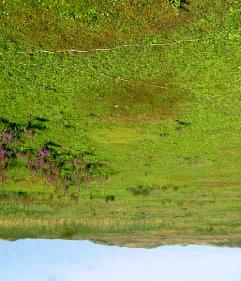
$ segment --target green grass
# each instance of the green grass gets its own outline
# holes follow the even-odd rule
[[[136,237],[136,241],[142,240],[145,245],[167,241],[194,241],[239,243],[241,227],[241,169],[241,140],[240,136],[241,104],[240,95],[241,75],[241,49],[240,8],[239,1],[201,1],[193,0],[185,11],[173,9],[164,1],[76,1],[66,1],[61,5],[48,1],[18,1],[1,4],[0,29],[0,117],[25,125],[32,117],[48,118],[47,130],[41,131],[34,137],[24,137],[24,146],[39,150],[47,140],[61,145],[60,151],[70,150],[74,153],[92,152],[85,161],[99,161],[105,165],[105,175],[95,177],[78,187],[72,186],[66,190],[63,184],[47,183],[43,176],[30,173],[21,162],[8,168],[8,182],[0,187],[0,236],[7,238],[48,236],[53,237],[82,237],[126,244],[120,237]],[[111,48],[111,51],[92,51],[84,53],[67,52],[71,49],[93,50],[98,48]],[[115,200],[106,202],[106,197],[112,194]],[[55,53],[42,53],[44,49]],[[145,192],[138,190],[141,185]]]

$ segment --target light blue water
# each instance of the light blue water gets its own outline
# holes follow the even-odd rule
[[[204,246],[164,246],[153,249],[133,249],[110,246],[98,245],[91,242],[85,241],[51,240],[35,240],[27,239],[14,242],[0,241],[0,281],[142,281],[146,280],[151,281],[241,281],[241,249],[235,248],[223,248]]]

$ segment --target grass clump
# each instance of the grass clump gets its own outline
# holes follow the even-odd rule
[[[153,187],[151,187],[143,185],[139,184],[141,185],[138,185],[134,187],[130,187],[129,190],[133,195],[149,195],[150,193],[153,189]]]

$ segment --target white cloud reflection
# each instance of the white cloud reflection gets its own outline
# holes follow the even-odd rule
[[[153,249],[131,249],[99,245],[86,241],[48,240],[33,240],[27,239],[14,242],[0,241],[0,280],[3,281],[241,281],[241,249],[229,248],[222,248],[203,246],[164,246]]]

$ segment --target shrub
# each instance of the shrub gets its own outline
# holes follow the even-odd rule
[[[71,186],[81,187],[79,185],[101,177],[107,178],[112,171],[103,163],[99,160],[91,150],[79,152],[68,149],[64,149],[58,144],[52,141],[48,141],[44,143],[38,148],[30,147],[26,141],[30,136],[31,139],[43,130],[47,130],[48,129],[45,123],[49,120],[40,117],[32,118],[24,124],[20,124],[10,121],[5,118],[0,117],[0,122],[3,126],[3,130],[0,136],[0,181],[5,184],[6,180],[6,173],[9,168],[17,163],[16,161],[20,161],[33,173],[40,173],[46,178],[47,182],[58,184],[61,183],[67,188]]]

